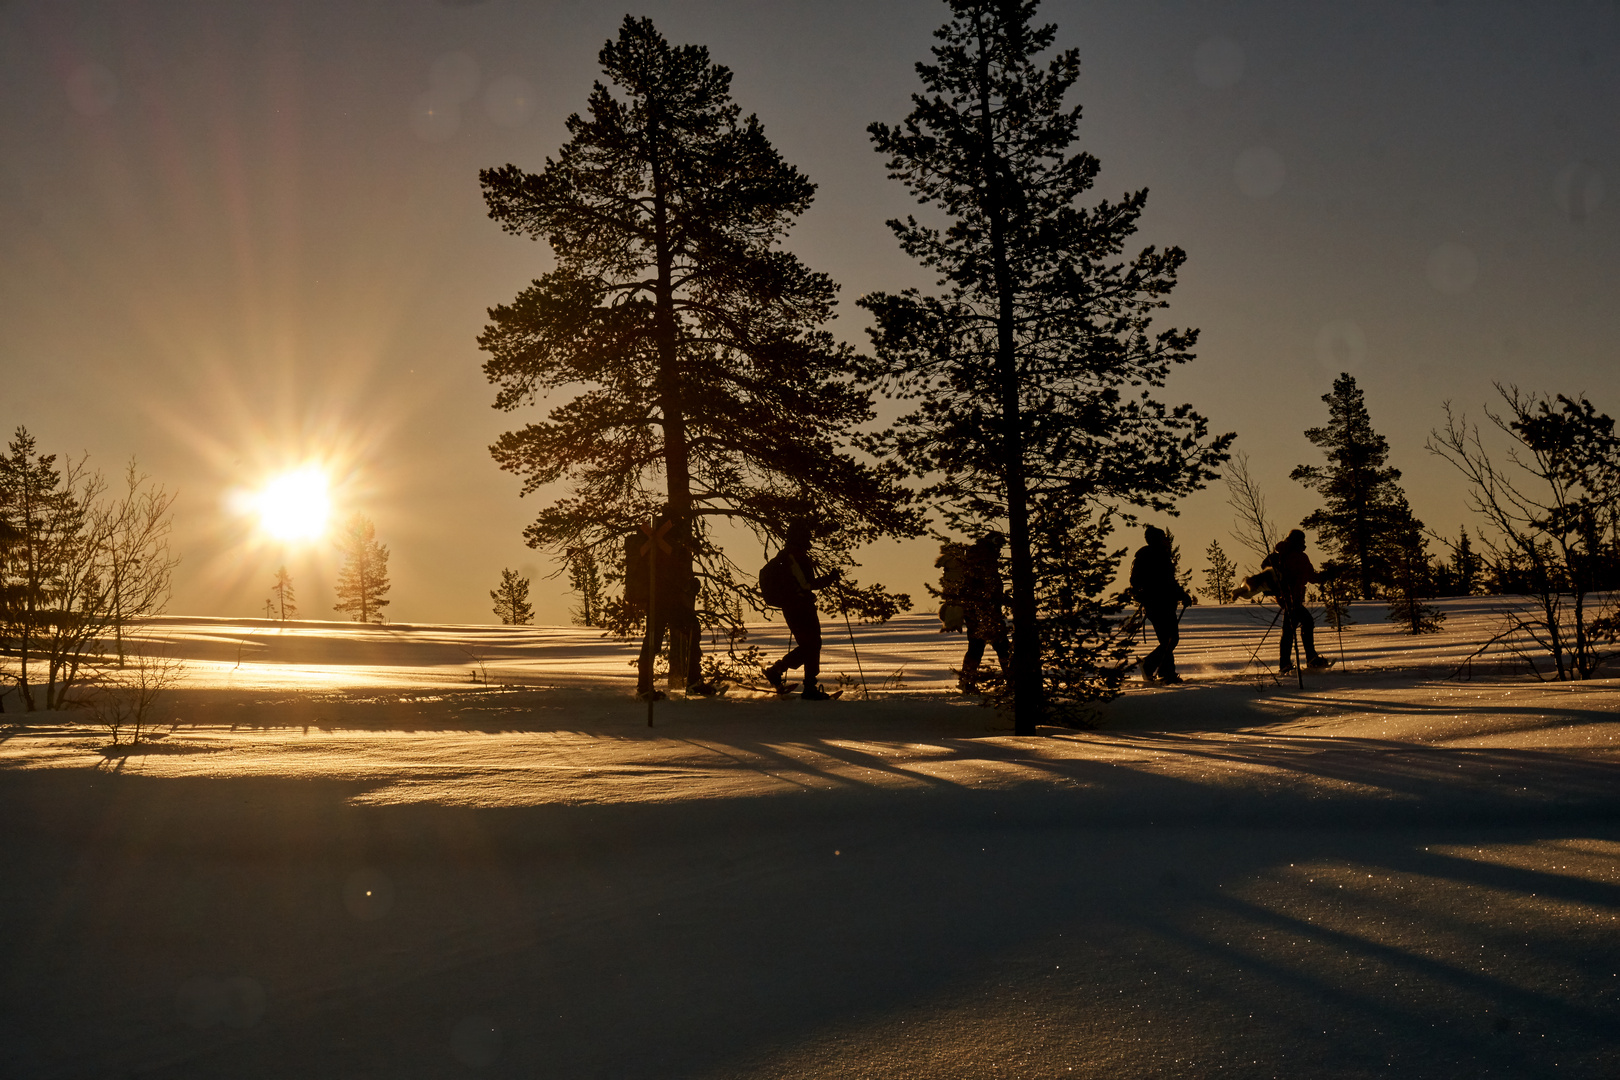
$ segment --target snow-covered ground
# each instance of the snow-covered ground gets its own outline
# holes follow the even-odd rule
[[[843,625],[829,619],[823,681],[870,688],[826,704],[752,694],[658,704],[654,723],[632,696],[634,648],[579,628],[291,624],[168,617],[151,628],[188,672],[162,706],[173,727],[148,749],[125,754],[74,715],[16,717],[0,742],[0,907],[8,928],[0,969],[0,1076],[1026,1077],[1620,1076],[1620,682],[1536,683],[1507,655],[1448,678],[1499,625],[1498,600],[1450,600],[1443,633],[1415,639],[1382,622],[1382,606],[1358,606],[1333,671],[1279,684],[1253,663],[1273,608],[1195,607],[1184,618],[1180,688],[1132,687],[1086,730],[1013,738],[1008,719],[951,693],[963,639],[939,634],[931,615],[854,629],[859,666]],[[772,656],[786,648],[779,623],[750,634]],[[1324,627],[1317,644],[1337,660],[1342,641]]]

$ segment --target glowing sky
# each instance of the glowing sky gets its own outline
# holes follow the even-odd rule
[[[46,451],[87,452],[109,471],[131,454],[179,495],[176,542],[184,556],[172,609],[199,614],[259,614],[277,565],[288,563],[304,616],[329,616],[336,554],[323,544],[278,548],[229,507],[231,494],[314,457],[332,468],[335,513],[366,512],[393,553],[393,619],[486,622],[501,567],[528,568],[540,620],[561,621],[568,598],[518,536],[534,507],[490,461],[485,447],[518,417],[494,413],[474,342],[486,310],[549,266],[544,247],[504,235],[484,217],[476,170],[510,161],[534,169],[564,141],[563,119],[586,101],[598,50],[626,11],[650,16],[673,42],[700,42],[735,72],[734,95],[821,190],[790,246],[844,285],[843,335],[860,341],[859,294],[928,282],[901,256],[881,222],[911,208],[865,140],[867,122],[900,119],[943,6],[933,0],[857,3],[659,2],[628,8],[538,0],[129,3],[11,0],[0,11],[0,429],[27,423]],[[1326,418],[1318,399],[1340,369],[1356,374],[1421,518],[1451,534],[1466,517],[1458,485],[1421,447],[1446,397],[1476,411],[1497,378],[1545,391],[1588,392],[1609,413],[1620,411],[1615,293],[1620,254],[1620,8],[1615,3],[1185,3],[1122,0],[1043,7],[1082,56],[1083,144],[1103,160],[1099,196],[1151,188],[1141,241],[1184,246],[1191,258],[1166,319],[1203,328],[1201,359],[1170,387],[1240,437],[1282,523],[1291,525],[1313,505],[1286,473],[1315,454],[1300,432]],[[1231,551],[1221,494],[1203,493],[1171,527],[1193,552],[1218,535]],[[926,552],[887,545],[868,562],[872,576],[920,594]]]

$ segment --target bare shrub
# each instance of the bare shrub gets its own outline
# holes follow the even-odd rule
[[[185,677],[183,662],[164,647],[127,638],[122,664],[99,667],[85,685],[83,703],[92,723],[107,729],[115,746],[127,738],[129,744],[134,745],[151,736],[152,731],[160,724],[158,708],[161,697]]]

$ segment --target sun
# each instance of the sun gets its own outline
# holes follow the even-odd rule
[[[254,499],[262,530],[270,536],[283,541],[316,539],[325,532],[331,509],[328,479],[322,471],[314,467],[306,467],[274,477],[262,488]]]

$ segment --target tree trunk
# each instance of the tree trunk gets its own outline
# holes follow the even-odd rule
[[[988,47],[981,35],[978,62],[980,106],[981,169],[985,179],[986,198],[985,213],[989,225],[997,306],[997,340],[996,359],[1002,427],[1002,466],[1008,518],[1008,541],[1011,575],[1013,628],[1012,685],[1016,736],[1034,735],[1044,709],[1043,656],[1039,631],[1027,488],[1024,470],[1021,409],[1017,360],[1014,287],[1007,255],[1006,220],[1007,211],[1001,163],[993,142]]]
[[[692,580],[692,539],[690,472],[673,289],[673,254],[670,236],[666,181],[655,114],[649,136],[656,263],[654,332],[658,356],[658,394],[663,426],[667,511],[674,522],[671,565],[677,583]],[[685,635],[694,613],[692,597],[681,596],[675,608],[667,613],[670,665],[669,685],[676,685],[676,658],[683,659],[696,642],[675,640]]]

